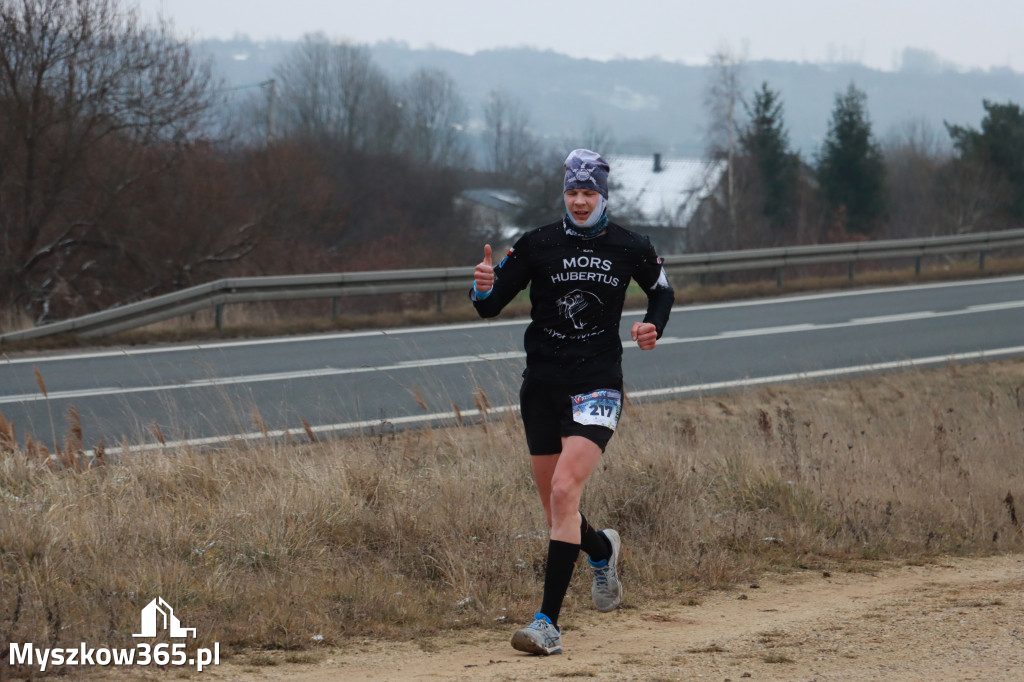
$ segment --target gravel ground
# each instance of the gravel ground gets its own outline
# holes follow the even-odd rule
[[[361,640],[344,649],[326,650],[304,657],[306,662],[241,655],[202,674],[202,679],[319,682],[342,680],[547,680],[577,678],[604,680],[792,680],[805,681],[846,680],[927,681],[944,680],[1024,681],[1024,555],[1009,555],[977,559],[947,559],[923,566],[876,565],[869,571],[809,571],[765,577],[756,583],[703,595],[697,604],[632,604],[627,595],[622,608],[608,615],[588,610],[563,613],[565,654],[547,657],[524,656],[507,643],[512,631],[460,632],[453,641],[433,638],[414,644]],[[160,675],[149,674],[132,679],[152,679]]]

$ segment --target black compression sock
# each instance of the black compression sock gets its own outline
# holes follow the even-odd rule
[[[597,562],[611,558],[611,546],[604,534],[595,529],[590,525],[585,516],[581,512],[581,549],[590,556],[591,561]]]
[[[580,545],[572,544],[555,540],[550,540],[546,568],[543,598],[540,612],[545,614],[556,626],[564,597],[567,591],[580,549]]]

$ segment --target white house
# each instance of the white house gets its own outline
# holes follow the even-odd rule
[[[706,211],[709,200],[714,200],[727,168],[726,162],[697,159],[664,159],[660,153],[652,156],[638,155],[609,155],[607,159],[610,165],[609,186],[613,219],[618,216],[632,227],[651,236],[661,250],[670,253],[685,251],[688,233],[706,229]]]
[[[726,162],[697,159],[665,159],[660,154],[648,155],[606,155],[610,168],[609,180],[610,210],[612,219],[651,237],[661,253],[681,253],[686,250],[690,235],[700,233],[708,228],[708,208],[715,199],[727,167]],[[461,205],[471,210],[474,224],[491,233],[497,232],[512,241],[524,230],[533,227],[516,224],[516,216],[524,207],[525,201],[515,190],[501,188],[465,189],[458,198]]]

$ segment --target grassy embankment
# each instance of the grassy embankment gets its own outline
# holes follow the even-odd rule
[[[253,649],[289,649],[293,660],[313,660],[315,648],[341,644],[354,636],[418,638],[455,630],[461,639],[482,628],[509,629],[528,620],[538,604],[547,531],[529,475],[519,419],[507,413],[482,424],[314,442],[298,433],[291,444],[271,441],[202,452],[184,449],[84,463],[70,455],[81,448],[72,425],[64,467],[55,466],[40,453],[16,449],[9,424],[0,429],[0,524],[0,643],[33,641],[40,646],[135,646],[140,608],[158,594],[174,606],[184,625],[197,628],[200,647],[218,641],[225,655],[260,659]],[[756,389],[661,403],[631,405],[585,495],[584,508],[595,522],[617,527],[624,537],[625,607],[700,601],[702,590],[726,587],[770,570],[860,570],[876,559],[919,563],[944,554],[979,554],[1024,550],[1019,507],[1024,491],[1024,361],[1001,361],[813,384]],[[576,576],[563,618],[570,628],[574,611],[591,608],[586,575]]]

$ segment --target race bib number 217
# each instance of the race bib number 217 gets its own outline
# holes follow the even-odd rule
[[[572,396],[573,420],[577,423],[584,425],[596,425],[615,430],[621,412],[622,396],[620,391],[611,389],[601,389],[594,391]]]

